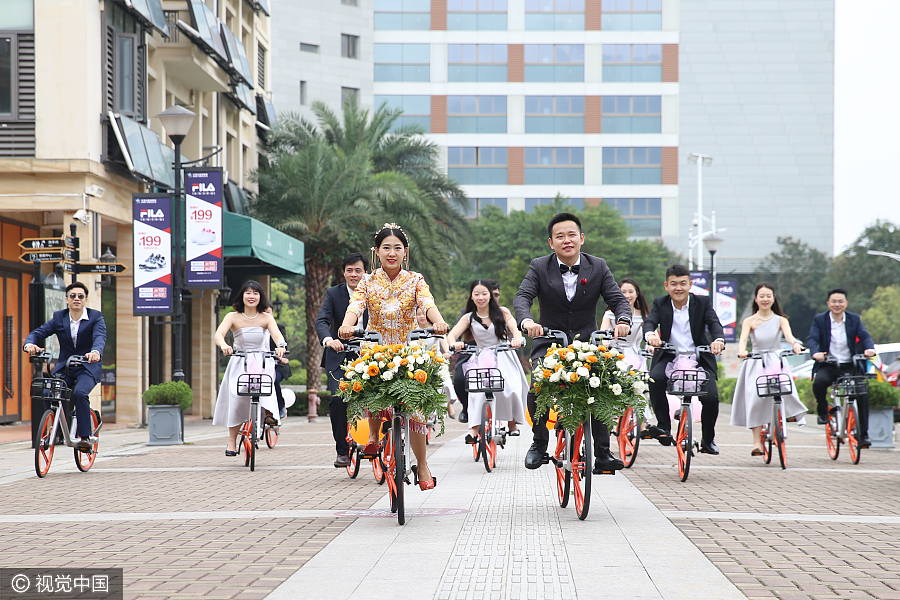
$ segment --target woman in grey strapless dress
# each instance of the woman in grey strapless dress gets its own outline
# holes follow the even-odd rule
[[[746,345],[749,336],[753,351],[763,354],[763,358],[745,360],[738,376],[734,392],[730,424],[752,429],[753,441],[752,455],[762,455],[760,435],[761,426],[770,422],[773,408],[773,398],[761,397],[757,394],[756,380],[761,375],[783,372],[790,375],[790,366],[778,356],[783,338],[792,344],[794,352],[799,353],[803,347],[793,336],[788,320],[781,312],[770,284],[762,283],[756,289],[753,306],[756,312],[743,321],[737,356],[743,358],[747,356]],[[791,395],[782,397],[782,409],[785,419],[795,420],[804,425],[807,408],[800,400],[794,384]]]

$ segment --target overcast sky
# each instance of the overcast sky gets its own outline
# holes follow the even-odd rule
[[[835,71],[834,204],[834,253],[839,253],[851,243],[864,229],[878,218],[900,223],[900,113],[898,106],[900,86],[900,45],[897,40],[897,24],[900,20],[900,3],[896,0],[836,0],[835,29]]]

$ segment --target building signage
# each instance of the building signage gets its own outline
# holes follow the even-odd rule
[[[173,313],[172,260],[172,241],[171,236],[172,214],[172,196],[153,194],[133,194],[133,220],[134,296],[133,311],[135,316],[154,315],[168,315]]]
[[[716,312],[723,327],[725,340],[727,342],[733,342],[737,341],[736,333],[737,327],[737,282],[734,280],[717,280],[716,284],[718,289],[716,308]]]
[[[190,168],[184,170],[184,181],[186,199],[185,206],[185,288],[221,288],[223,283],[223,238],[223,172],[217,168]]]

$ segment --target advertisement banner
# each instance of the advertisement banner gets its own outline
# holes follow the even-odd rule
[[[185,204],[185,259],[185,288],[221,288],[223,281],[223,238],[223,174],[221,168],[189,168],[184,170]]]
[[[171,228],[172,222],[172,196],[155,194],[133,194],[133,225],[134,295],[133,312],[134,316],[157,315],[169,315],[173,313],[172,267],[171,263],[172,247]]]
[[[734,280],[721,280],[716,282],[718,290],[717,298],[716,311],[723,328],[726,342],[733,342],[737,341],[736,333],[737,317],[737,282]]]
[[[705,296],[709,296],[710,275],[710,271],[691,271],[691,288],[690,292],[696,295]]]

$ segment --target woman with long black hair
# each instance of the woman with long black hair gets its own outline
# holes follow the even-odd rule
[[[631,333],[626,337],[622,348],[626,357],[625,360],[637,370],[647,371],[646,359],[640,355],[641,345],[644,340],[642,326],[643,318],[649,314],[649,306],[639,286],[635,280],[628,278],[623,278],[619,286],[622,293],[629,302],[632,314],[632,326]],[[614,327],[615,317],[611,311],[605,311],[600,329],[609,330]]]
[[[510,311],[506,307],[501,307],[493,297],[490,282],[482,279],[476,279],[471,285],[465,313],[449,333],[448,342],[455,345],[456,349],[461,349],[465,343],[456,341],[461,335],[465,341],[475,341],[480,352],[469,361],[468,367],[494,365],[501,371],[505,381],[504,390],[494,394],[494,418],[503,421],[508,421],[509,433],[514,436],[519,435],[517,424],[525,421],[525,403],[528,386],[521,364],[513,352],[493,352],[491,356],[482,356],[487,348],[508,341],[514,349],[523,346],[523,338]],[[475,443],[485,397],[484,393],[470,393],[469,398],[469,421],[472,427],[466,439],[467,443]]]

